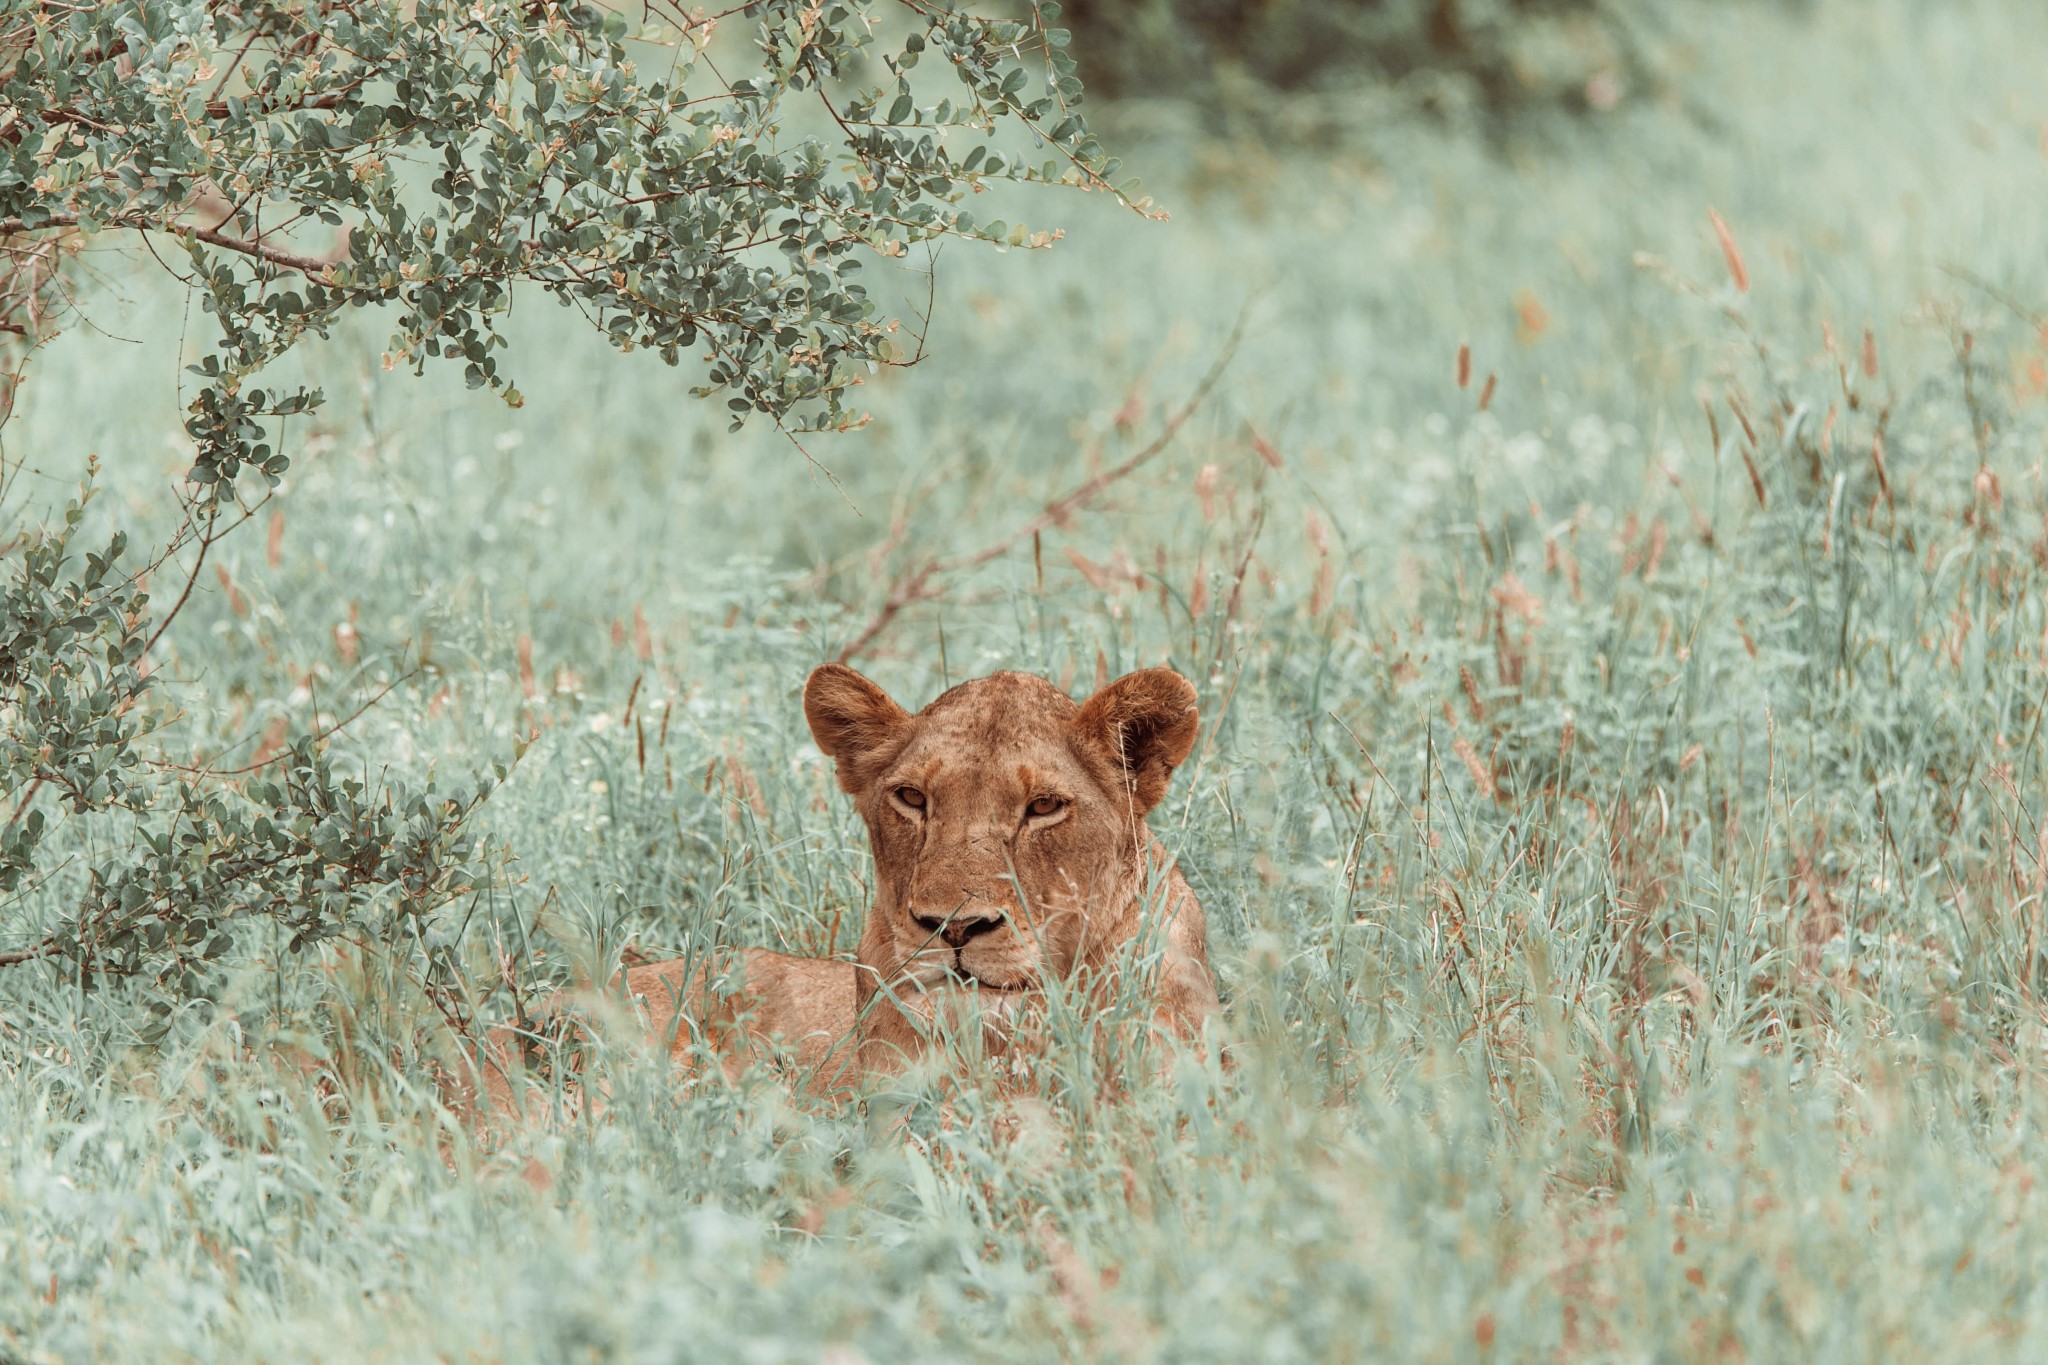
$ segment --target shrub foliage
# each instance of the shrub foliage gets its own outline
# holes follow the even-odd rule
[[[66,264],[86,242],[143,245],[196,293],[218,334],[197,363],[184,425],[194,444],[185,523],[159,557],[207,546],[246,515],[248,485],[276,482],[287,466],[281,423],[321,402],[318,388],[264,378],[301,340],[326,335],[346,309],[381,306],[395,319],[387,366],[447,360],[516,407],[502,326],[517,297],[535,287],[580,312],[619,349],[702,356],[697,397],[723,397],[736,425],[757,413],[796,433],[854,424],[845,393],[873,368],[914,358],[860,277],[864,257],[896,258],[939,236],[1042,247],[1051,236],[971,213],[963,203],[995,182],[1051,182],[1112,192],[1114,171],[1076,112],[1081,90],[1051,3],[1012,20],[928,0],[763,0],[716,16],[650,7],[638,29],[617,9],[574,2],[477,0],[118,0],[102,5],[10,5],[0,21],[0,342],[13,347],[0,396],[3,414],[26,355],[70,314]],[[119,536],[78,562],[85,499],[23,541],[0,621],[0,680],[8,690],[0,756],[0,880],[9,891],[33,882],[51,817],[108,820],[127,834],[86,871],[69,921],[41,927],[5,961],[61,957],[83,975],[145,978],[170,1000],[204,993],[241,920],[276,922],[290,951],[339,936],[400,942],[439,971],[422,923],[430,911],[490,884],[468,821],[490,784],[454,797],[338,779],[313,736],[245,774],[181,771],[151,757],[145,738],[169,711],[153,703],[148,651],[177,610],[155,619]],[[936,99],[912,85],[919,64],[950,73]]]
[[[535,284],[585,315],[621,348],[652,347],[672,364],[699,347],[709,359],[699,396],[723,392],[736,416],[759,412],[802,429],[844,424],[843,394],[871,366],[899,358],[889,324],[858,280],[861,248],[890,257],[937,235],[1029,244],[1027,229],[978,219],[959,203],[994,180],[1047,180],[1110,190],[1113,170],[1077,114],[1080,87],[1050,4],[1019,22],[908,0],[900,48],[880,55],[881,81],[854,89],[844,79],[868,68],[879,23],[875,2],[772,0],[736,11],[755,25],[749,74],[726,80],[710,54],[721,22],[687,16],[631,34],[621,12],[581,3],[126,3],[26,7],[0,30],[1,223],[22,289],[46,284],[37,268],[61,234],[127,232],[175,247],[221,333],[188,416],[200,485],[230,483],[245,464],[274,477],[286,463],[266,427],[316,400],[313,390],[263,390],[255,377],[305,336],[323,334],[346,308],[388,304],[397,315],[390,360],[418,366],[437,356],[462,363],[469,383],[518,396],[501,367],[502,323],[519,284]],[[955,89],[921,103],[910,74],[926,58],[951,70]],[[1000,151],[996,133],[1026,133],[1044,160]]]

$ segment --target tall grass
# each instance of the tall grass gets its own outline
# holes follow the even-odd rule
[[[0,1355],[38,1359],[913,1359],[2038,1358],[2043,1350],[2043,958],[2048,360],[2039,15],[1988,4],[1822,6],[1811,27],[1732,6],[1696,35],[1685,107],[1618,108],[1607,126],[1509,159],[1426,123],[1378,123],[1371,102],[1302,106],[1321,151],[1188,139],[1170,108],[1126,110],[1120,134],[1177,216],[1152,226],[1080,205],[1054,254],[943,255],[932,360],[876,385],[871,433],[812,448],[832,479],[768,433],[723,434],[660,370],[532,320],[521,413],[379,368],[375,330],[340,337],[316,357],[336,402],[302,431],[273,535],[244,534],[165,640],[184,714],[163,740],[178,759],[255,751],[272,724],[331,725],[396,680],[331,746],[367,771],[449,775],[515,760],[488,816],[522,879],[459,926],[480,1011],[511,1011],[506,985],[605,976],[625,946],[656,956],[728,944],[848,951],[868,892],[864,841],[799,718],[802,673],[859,633],[898,574],[996,541],[1058,491],[1150,441],[1249,300],[1249,330],[1220,389],[1161,456],[1089,510],[902,613],[861,663],[907,702],[998,666],[1039,670],[1081,693],[1099,676],[1168,661],[1201,687],[1205,737],[1154,820],[1208,909],[1235,1062],[1127,1066],[1113,1102],[1078,1022],[1028,1086],[910,1076],[849,1107],[799,1102],[769,1075],[685,1082],[617,1036],[597,1049],[609,1106],[489,1144],[446,1112],[436,1078],[461,1042],[377,955],[342,951],[303,971],[252,956],[233,1008],[139,1048],[118,991],[79,992],[29,966],[0,979]],[[180,300],[112,261],[100,323],[136,345],[77,332],[45,356],[6,440],[28,506],[100,451],[131,529],[169,517]],[[62,877],[3,921],[25,936],[64,892]]]

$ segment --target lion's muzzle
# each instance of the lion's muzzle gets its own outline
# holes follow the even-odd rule
[[[950,949],[961,950],[972,940],[1001,928],[1006,918],[998,909],[984,904],[961,907],[948,915],[937,916],[914,912],[911,917],[920,930],[943,941]]]

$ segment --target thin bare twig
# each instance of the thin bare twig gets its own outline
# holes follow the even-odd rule
[[[843,664],[862,654],[908,606],[943,595],[935,580],[989,563],[1050,528],[1063,525],[1110,486],[1132,474],[1168,448],[1187,421],[1206,403],[1227,369],[1243,336],[1250,306],[1240,312],[1214,362],[1180,408],[1169,417],[1153,440],[1122,463],[1101,471],[1046,504],[1042,511],[1007,535],[974,552],[950,558],[930,558],[894,580],[882,604],[858,634],[838,653],[837,660]]]
[[[145,657],[161,638],[189,600],[208,551],[216,538],[213,534],[214,524],[218,514],[218,504],[209,510],[206,530],[201,535],[198,555],[182,591],[168,613],[163,617],[143,648],[142,653]]]
[[[46,782],[46,777],[39,774],[30,784],[27,790],[4,827],[11,830],[22,818]]]
[[[2048,323],[2048,319],[2030,307],[2011,292],[1962,266],[1945,262],[1940,268],[1946,273],[1978,290],[2005,307],[2024,322],[2037,328]]]
[[[388,681],[346,716],[323,728],[317,727],[307,738],[316,745],[326,742],[375,707],[401,684],[420,676],[422,668],[414,667]],[[261,761],[229,769],[168,763],[156,764],[160,769],[213,778],[236,777],[259,771],[288,757],[288,753],[282,751]],[[247,742],[251,735],[229,746],[230,751]]]

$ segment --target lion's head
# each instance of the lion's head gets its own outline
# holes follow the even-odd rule
[[[859,951],[868,990],[927,991],[952,983],[1005,992],[1026,990],[1101,958],[1135,932],[1151,839],[1143,818],[1166,794],[1172,770],[1188,756],[1199,729],[1195,689],[1170,669],[1151,669],[1127,675],[1078,705],[1044,679],[1008,671],[955,686],[913,716],[869,680],[843,665],[825,665],[811,673],[803,696],[808,725],[868,827],[876,869],[876,892]]]

